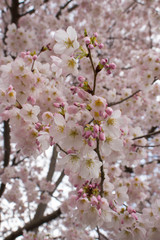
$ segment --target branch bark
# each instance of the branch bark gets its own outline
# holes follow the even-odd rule
[[[108,107],[116,105],[121,103],[131,98],[135,95],[141,91],[142,90],[138,90],[129,96],[119,101],[111,103],[108,104]]]
[[[154,135],[160,134],[160,130],[154,132],[152,132],[145,135],[139,136],[132,139],[133,140],[141,139],[142,138],[148,138]]]
[[[16,231],[11,233],[10,235],[3,239],[6,240],[13,240],[17,237],[22,235],[24,230],[29,231],[31,231],[36,228],[40,226],[45,223],[47,223],[57,218],[61,215],[61,212],[60,207],[59,209],[50,214],[39,219],[30,221],[31,222],[26,223],[24,227],[20,228]]]
[[[60,8],[58,12],[56,13],[55,17],[59,20],[60,17],[62,13],[62,10],[66,8],[69,4],[69,3],[73,1],[74,0],[68,0],[64,5],[60,6]]]
[[[57,153],[56,144],[53,149],[52,156],[51,156],[49,169],[46,179],[47,181],[51,181],[54,173],[55,171],[57,157]],[[37,208],[34,218],[35,221],[42,217],[47,207],[47,204],[41,203],[40,203]]]
[[[11,16],[11,23],[15,23],[17,27],[19,18],[20,17],[19,12],[19,0],[12,0],[12,4],[10,8]]]
[[[9,119],[8,121],[4,121],[4,130],[3,134],[4,142],[4,163],[3,165],[4,169],[9,165],[10,157],[11,150],[10,143],[10,132]],[[6,184],[2,183],[0,189],[0,198],[3,194],[5,189]]]

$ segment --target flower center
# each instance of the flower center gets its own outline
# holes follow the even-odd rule
[[[65,41],[66,48],[67,47],[68,48],[73,47],[73,44],[74,40],[71,40],[69,37],[67,41]]]

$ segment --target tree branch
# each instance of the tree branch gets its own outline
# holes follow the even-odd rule
[[[54,173],[55,171],[56,162],[57,158],[57,155],[56,144],[53,148],[52,156],[51,156],[49,169],[46,179],[47,181],[51,181]],[[37,208],[34,218],[35,221],[42,217],[47,207],[47,204],[41,203],[40,203]]]
[[[148,23],[149,30],[150,44],[150,48],[153,48],[152,33],[152,29],[150,21]]]
[[[102,164],[101,169],[100,167],[101,171],[101,180],[100,184],[101,188],[100,194],[102,197],[103,193],[103,183],[105,179],[105,176],[103,166],[103,162],[102,158],[100,154],[99,147],[99,140],[97,137],[97,146],[95,150],[96,154],[97,153],[99,160]]]
[[[134,1],[130,4],[129,5],[126,9],[125,9],[123,13],[129,13],[133,8],[134,10],[135,6],[133,6],[138,4]]]
[[[53,194],[56,190],[59,185],[62,181],[63,177],[65,176],[64,171],[65,170],[63,170],[60,175],[55,184],[55,186],[54,190],[49,194],[53,195]]]
[[[152,148],[157,147],[159,147],[160,145],[160,144],[154,145],[143,145],[145,146],[141,145],[133,144],[132,146],[136,147],[147,148],[154,147]]]
[[[60,6],[60,8],[58,12],[56,13],[55,17],[59,20],[60,17],[62,13],[62,10],[66,8],[69,4],[69,3],[73,1],[74,0],[68,0],[64,5]]]
[[[148,138],[154,135],[160,134],[160,130],[158,131],[152,132],[145,135],[139,136],[132,139],[133,140],[135,140],[143,138]]]
[[[8,121],[4,121],[4,130],[3,134],[4,142],[4,162],[3,167],[5,168],[9,165],[10,157],[11,150],[10,143],[10,132],[9,119]],[[5,189],[6,184],[2,183],[0,189],[0,197],[1,197]]]
[[[33,9],[23,13],[23,14],[20,15],[20,17],[24,16],[28,14],[33,14],[35,11],[34,7]]]
[[[19,8],[19,0],[12,0],[12,4],[10,8],[11,16],[11,23],[15,23],[16,25],[17,26],[19,18],[20,18],[19,11],[18,12]]]
[[[112,106],[119,104],[129,99],[141,91],[142,90],[138,90],[129,96],[119,101],[111,103],[108,104],[109,107]]]
[[[31,222],[26,223],[24,227],[20,228],[16,231],[11,233],[10,235],[3,239],[6,240],[13,240],[17,237],[22,235],[24,230],[29,231],[31,231],[45,223],[47,223],[57,218],[61,215],[61,212],[60,207],[59,209],[50,214],[39,219],[30,221]]]

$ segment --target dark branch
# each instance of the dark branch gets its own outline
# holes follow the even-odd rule
[[[160,134],[160,130],[158,131],[152,132],[145,135],[139,136],[132,139],[133,140],[135,140],[143,138],[148,138],[154,135]]]
[[[57,145],[59,149],[66,154],[69,154],[64,150],[63,150],[59,144],[56,144],[56,147]]]
[[[20,17],[19,13],[18,9],[19,11],[19,0],[12,0],[12,4],[10,8],[11,16],[11,23],[15,23],[17,27],[18,24],[18,21]]]
[[[135,95],[141,91],[142,90],[138,90],[129,96],[119,101],[111,103],[108,104],[109,107],[112,106],[119,104],[131,98]]]
[[[153,147],[151,148],[158,147],[160,146],[160,144],[154,145],[143,145],[145,146],[141,145],[133,144],[132,146],[136,147],[140,148],[138,147],[144,148],[148,148]]]
[[[54,195],[53,194],[56,190],[59,185],[62,181],[63,177],[65,176],[64,171],[65,170],[63,170],[60,175],[55,184],[55,188],[54,189],[50,194],[50,195]]]
[[[102,197],[103,195],[103,185],[105,178],[105,176],[103,166],[103,162],[102,158],[100,154],[99,147],[99,139],[97,139],[97,146],[95,150],[96,154],[97,153],[99,160],[102,164],[101,169],[100,167],[101,171],[101,180],[100,184],[101,188],[101,192],[100,193]]]
[[[32,10],[25,12],[24,13],[20,15],[20,17],[24,16],[28,14],[32,14],[35,13],[35,9],[33,8]]]
[[[60,6],[60,8],[58,12],[56,13],[55,17],[59,20],[60,17],[62,13],[62,10],[66,8],[69,4],[69,3],[73,1],[74,0],[68,0],[64,5]]]
[[[13,240],[17,237],[22,235],[24,230],[29,231],[31,231],[45,223],[47,223],[57,218],[61,215],[61,210],[59,209],[57,210],[52,213],[48,215],[43,217],[43,218],[38,219],[35,221],[36,220],[29,221],[31,222],[26,223],[24,227],[20,228],[16,231],[11,233],[8,237],[4,238],[4,240]]]
[[[10,145],[10,132],[9,119],[8,121],[4,121],[4,130],[3,134],[4,142],[4,162],[3,166],[4,168],[8,166],[9,165],[10,157],[11,148]],[[5,186],[7,186],[3,183],[2,182],[0,189],[0,197],[1,197],[5,189]]]
[[[78,4],[74,4],[72,7],[68,8],[68,12],[70,12],[76,9],[79,5]]]
[[[149,30],[150,44],[150,48],[153,48],[152,33],[152,29],[150,21],[148,23]]]
[[[55,171],[56,162],[57,158],[57,153],[56,146],[54,146],[52,154],[50,161],[50,164],[48,173],[46,179],[47,181],[51,181],[54,173]],[[40,203],[37,208],[34,218],[34,220],[36,220],[42,217],[44,213],[46,208],[47,208],[47,204],[41,203]]]

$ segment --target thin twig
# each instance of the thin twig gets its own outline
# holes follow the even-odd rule
[[[141,91],[142,90],[138,90],[129,96],[119,101],[111,103],[108,104],[109,107],[112,106],[119,104],[131,98],[135,95]]]
[[[144,145],[146,146],[134,144],[131,146],[137,147],[146,148],[150,148],[150,147],[154,148],[155,147],[159,147],[160,145],[160,144],[154,145]]]
[[[68,0],[64,5],[60,6],[59,10],[56,14],[55,17],[59,20],[60,17],[62,13],[62,10],[66,8],[69,4],[69,3],[73,1],[74,0]]]
[[[133,6],[137,4],[134,0],[130,5],[129,3],[129,6],[125,9],[123,13],[128,13],[132,10],[130,10]]]
[[[98,73],[95,68],[94,65],[92,57],[90,48],[87,46],[88,52],[88,57],[89,57],[92,68],[94,75],[93,87],[92,94],[93,96],[95,94],[96,86],[96,78]]]
[[[133,140],[135,140],[143,138],[148,138],[154,135],[160,134],[160,130],[158,131],[152,132],[145,135],[139,136],[132,139]]]
[[[99,160],[102,164],[101,169],[100,167],[101,171],[101,180],[100,184],[101,188],[100,195],[103,196],[103,185],[105,178],[105,176],[103,166],[103,162],[102,158],[100,154],[99,147],[99,140],[97,137],[96,141],[97,139],[97,146],[95,150],[96,154],[97,153]]]
[[[149,30],[150,44],[150,48],[153,48],[152,33],[152,30],[150,20],[148,23]]]
[[[61,151],[68,155],[68,153],[63,149],[62,148],[59,144],[56,144]]]

